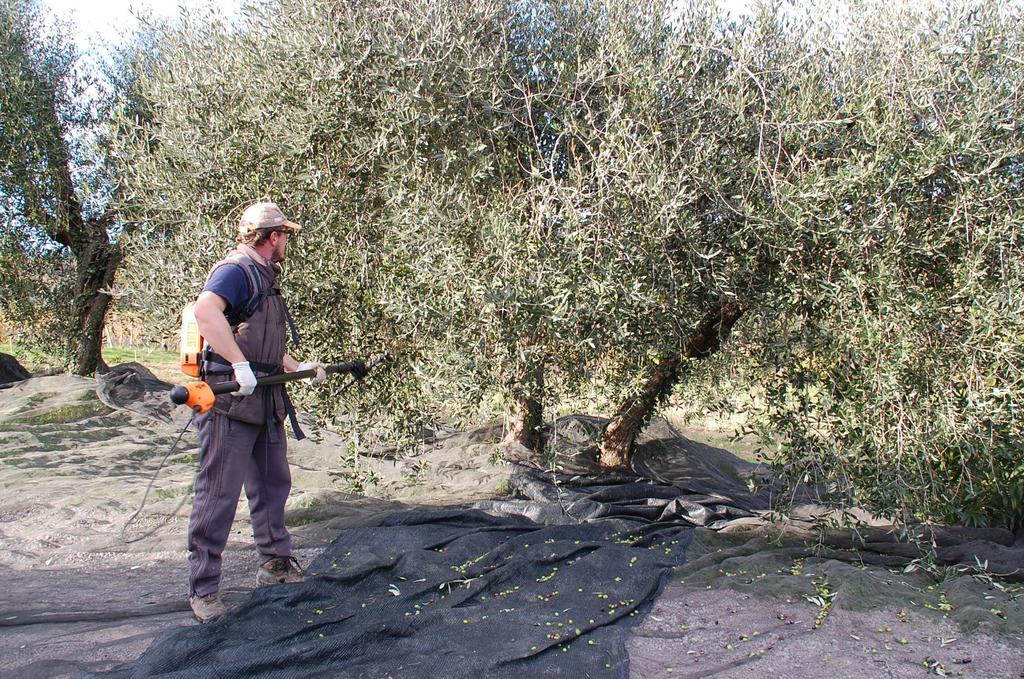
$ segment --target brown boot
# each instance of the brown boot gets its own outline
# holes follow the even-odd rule
[[[213,620],[227,612],[227,609],[217,592],[203,596],[193,595],[190,599],[190,604],[194,615],[199,622],[204,624]]]
[[[272,558],[259,567],[257,573],[257,582],[259,586],[299,583],[306,580],[305,574],[298,562],[293,556]]]

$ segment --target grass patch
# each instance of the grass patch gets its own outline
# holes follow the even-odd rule
[[[190,466],[194,466],[198,460],[198,453],[185,453],[187,454],[178,455],[171,459],[174,463],[185,464]]]
[[[38,348],[7,341],[0,345],[0,351],[11,355],[23,366],[32,373],[56,369],[62,369],[66,367],[66,362],[62,357]]]
[[[33,408],[41,405],[51,398],[56,395],[55,393],[45,392],[30,395],[26,400],[25,408]]]
[[[165,449],[147,446],[129,452],[123,455],[124,458],[135,461],[143,461],[151,459],[163,457],[166,453]]]
[[[111,364],[130,362],[148,363],[160,365],[172,365],[177,369],[178,363],[178,356],[176,352],[160,349],[128,347],[104,347],[102,353],[104,360]]]
[[[180,381],[183,377],[179,364],[178,352],[158,348],[136,347],[106,347],[101,350],[102,359],[111,366],[129,362],[137,362],[148,368],[159,378],[172,382]],[[11,355],[28,370],[34,373],[56,369],[64,369],[68,363],[63,357],[38,348],[13,342],[5,342],[0,345],[0,351]]]
[[[192,489],[191,483],[182,485],[167,489],[159,489],[154,492],[154,498],[160,500],[178,498],[191,493]]]
[[[112,427],[99,427],[94,429],[85,429],[73,432],[69,432],[69,438],[75,441],[79,441],[96,442],[116,439],[124,435],[124,432],[120,429]]]
[[[103,416],[111,414],[112,410],[97,400],[90,400],[85,402],[73,403],[44,412],[33,415],[25,415],[12,417],[2,421],[7,425],[37,425],[71,423],[97,416]]]
[[[162,349],[152,348],[118,347],[105,347],[102,351],[103,358],[109,366],[130,362],[136,362],[145,366],[160,378],[171,381],[178,381],[184,378],[180,368],[180,360],[177,352]]]

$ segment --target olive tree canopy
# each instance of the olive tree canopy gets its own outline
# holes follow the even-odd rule
[[[766,439],[782,449],[776,461],[789,478],[816,481],[836,499],[878,509],[1010,524],[1021,521],[1020,460],[1012,454],[1020,433],[1020,16],[994,2],[930,12],[895,3],[763,5],[751,17],[729,21],[714,7],[614,0],[391,2],[328,4],[282,0],[247,8],[236,27],[201,15],[164,34],[137,91],[151,106],[148,121],[125,121],[116,140],[124,175],[121,209],[134,228],[122,290],[168,334],[181,307],[231,242],[238,213],[250,200],[273,199],[305,227],[286,264],[287,293],[306,339],[298,354],[330,360],[388,351],[391,368],[341,400],[331,388],[305,394],[326,419],[356,413],[380,435],[410,434],[437,421],[461,423],[504,410],[512,438],[532,448],[539,444],[542,418],[567,403],[586,403],[612,416],[601,446],[606,465],[625,464],[640,429],[703,359],[723,348],[743,355],[745,388],[764,389],[750,415]]]

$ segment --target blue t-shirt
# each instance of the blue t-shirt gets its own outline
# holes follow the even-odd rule
[[[224,299],[227,304],[225,311],[226,316],[234,310],[243,308],[248,303],[250,295],[247,275],[239,264],[226,264],[216,268],[204,287],[203,292],[210,291]]]

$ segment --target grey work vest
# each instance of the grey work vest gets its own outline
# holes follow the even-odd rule
[[[280,294],[268,295],[249,319],[238,324],[234,329],[234,338],[240,350],[252,366],[257,377],[283,371],[283,362],[288,334],[285,304]],[[225,395],[218,395],[213,409],[233,419],[252,424],[263,424],[272,419],[283,423],[286,414],[283,384],[264,387],[257,387],[252,395],[244,397]],[[247,245],[241,245],[223,260],[213,266],[207,278],[218,268],[225,265],[238,265],[233,257],[240,253],[254,262],[267,288],[277,288],[278,266],[265,260]],[[229,368],[217,364],[217,368],[226,372],[208,372],[206,382],[210,385],[235,379]],[[272,367],[277,369],[258,370],[256,363],[267,368]]]

